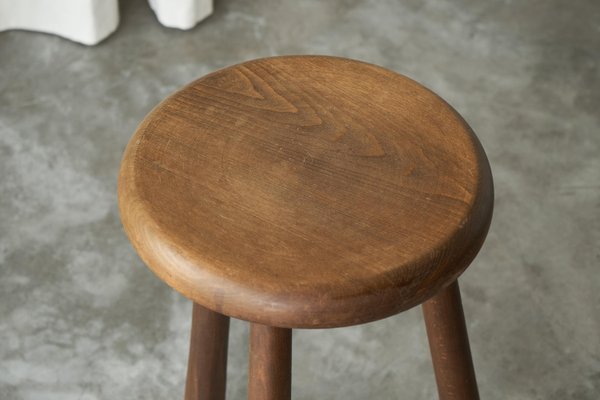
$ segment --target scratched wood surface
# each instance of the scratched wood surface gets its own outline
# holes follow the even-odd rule
[[[291,56],[255,60],[220,70],[195,81],[167,98],[144,119],[126,149],[119,179],[119,203],[125,230],[141,258],[166,283],[203,306],[226,315],[271,326],[290,327],[329,327],[356,324],[383,318],[419,304],[456,279],[479,250],[489,227],[493,204],[493,188],[488,162],[479,142],[464,120],[441,98],[410,79],[380,67],[347,59],[318,56]]]

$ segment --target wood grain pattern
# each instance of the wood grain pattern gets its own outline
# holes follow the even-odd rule
[[[427,301],[422,306],[424,314],[429,342],[440,400],[479,400],[479,396],[471,354],[458,283],[455,282]]]
[[[292,340],[292,329],[276,328],[252,323],[250,330],[250,343],[248,389],[248,400],[287,400],[291,399]]]
[[[229,326],[229,317],[213,312],[195,303],[193,307],[191,333],[185,396],[185,400],[224,400],[226,392],[226,380]]]
[[[492,214],[493,190],[489,164],[477,139],[463,119],[437,95],[404,76],[373,65],[346,59],[318,56],[289,56],[256,60],[226,68],[199,79],[163,101],[142,122],[125,152],[119,179],[119,198],[122,221],[128,236],[144,261],[158,276],[181,293],[208,308],[230,316],[267,325],[286,327],[331,327],[362,323],[382,318],[417,305],[457,278],[476,254],[485,238]]]

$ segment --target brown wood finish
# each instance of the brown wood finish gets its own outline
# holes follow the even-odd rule
[[[271,327],[252,323],[250,331],[249,378],[248,383],[248,400],[291,400],[291,371],[292,333],[291,329]]]
[[[458,277],[478,251],[486,234],[492,214],[493,190],[489,165],[479,142],[464,120],[442,99],[414,81],[386,69],[358,61],[324,56],[286,56],[251,61],[217,71],[196,81],[167,98],[147,116],[126,148],[119,180],[119,203],[125,230],[142,259],[162,280],[206,308],[237,318],[280,327],[331,327],[363,323],[385,317],[419,304]]]
[[[423,304],[423,310],[440,400],[479,400],[479,395],[470,350],[468,337],[461,300],[458,282],[454,282],[449,286]]]
[[[193,307],[191,335],[185,396],[185,400],[224,400],[226,391],[226,378],[229,328],[229,317],[211,311],[195,303]]]

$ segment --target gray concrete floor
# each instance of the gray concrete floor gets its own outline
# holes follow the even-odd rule
[[[116,201],[116,177],[123,148],[140,120],[162,98],[185,83],[217,68],[256,57],[295,53],[322,53],[357,58],[385,66],[414,78],[439,93],[460,111],[478,134],[490,158],[496,185],[496,212],[486,246],[460,281],[482,399],[600,399],[600,3],[596,0],[454,1],[390,0],[268,1],[216,0],[216,13],[191,32],[172,31],[159,25],[144,1],[123,1],[120,30],[100,45],[91,49],[53,36],[24,32],[0,33],[0,399],[182,399],[191,303],[157,280],[136,257],[120,227]],[[436,395],[422,319],[418,308],[385,320],[352,328],[294,332],[294,399],[433,399]],[[232,323],[228,399],[245,399],[247,324],[237,321]]]

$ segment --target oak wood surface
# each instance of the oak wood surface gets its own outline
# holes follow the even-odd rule
[[[489,165],[477,138],[462,118],[441,98],[412,80],[381,67],[347,59],[319,56],[285,56],[251,61],[214,72],[194,82],[165,99],[142,122],[125,151],[119,179],[119,198],[122,221],[128,236],[145,263],[165,282],[203,306],[230,316],[267,325],[286,327],[329,327],[356,324],[379,319],[417,305],[457,278],[480,249],[492,215],[493,189]]]
[[[438,390],[440,400],[479,400],[479,396],[462,305],[458,282],[455,282],[441,291],[422,305]]]
[[[230,318],[214,312],[194,303],[193,308],[187,376],[185,392],[185,400],[224,400],[226,392],[226,379],[228,348],[228,341]]]
[[[252,323],[250,329],[250,341],[248,388],[248,400],[287,400],[291,399],[292,349],[292,329],[278,328]]]

